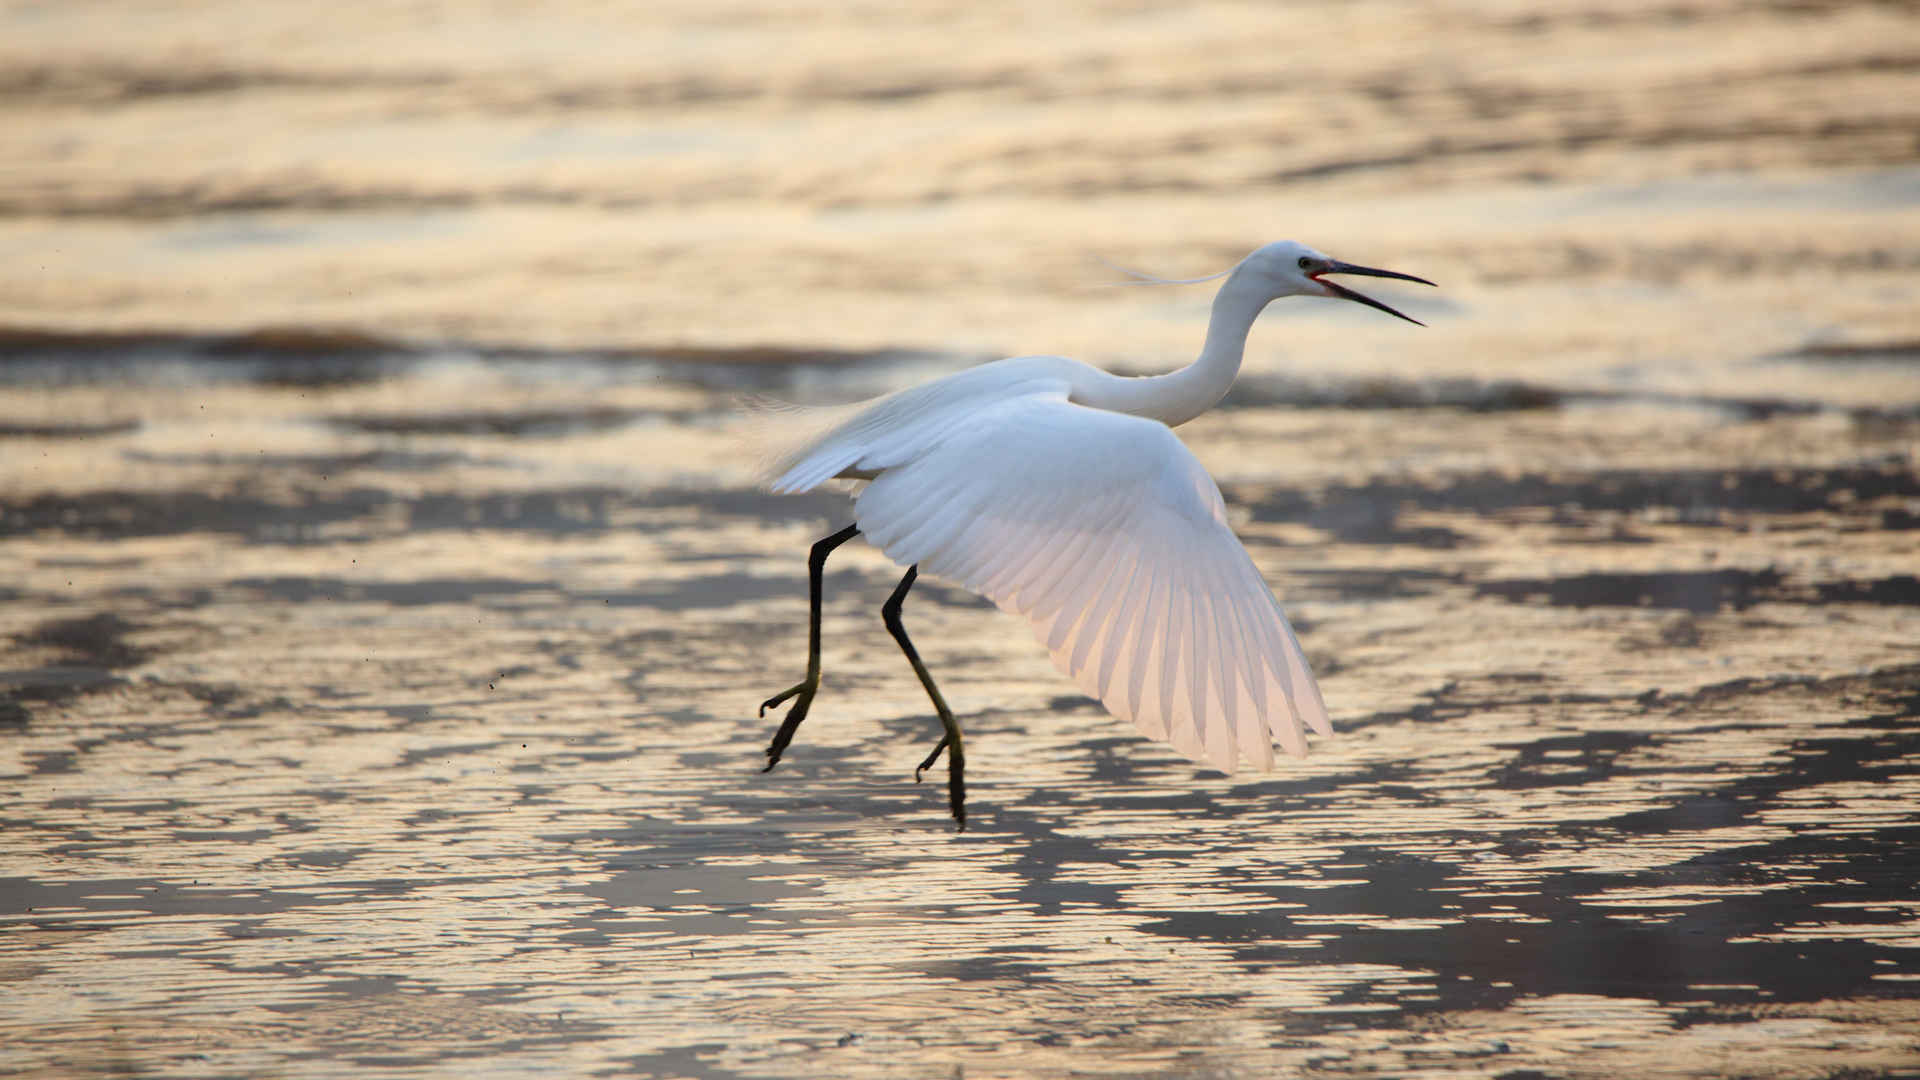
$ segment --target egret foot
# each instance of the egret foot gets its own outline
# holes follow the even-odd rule
[[[776,707],[791,698],[796,698],[766,751],[768,762],[761,772],[771,771],[779,762],[798,727],[805,718],[817,692],[819,680],[813,679],[796,685],[766,700],[759,708],[759,715],[763,717],[768,709]]]

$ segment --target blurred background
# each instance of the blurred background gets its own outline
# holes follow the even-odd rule
[[[0,3],[0,898],[0,1065],[50,1075],[428,1072],[469,1053],[475,1068],[700,1076],[1273,1075],[1298,1068],[1394,1075],[1915,1075],[1920,898],[1914,889],[1920,684],[1920,10],[1908,2],[1222,3],[176,3]],[[1199,347],[1212,287],[1119,288],[1118,264],[1173,278],[1211,273],[1280,238],[1441,283],[1377,291],[1426,330],[1348,304],[1276,303],[1253,332],[1242,382],[1223,407],[1183,429],[1302,632],[1341,734],[1270,776],[1219,777],[1135,737],[1056,675],[1023,626],[936,582],[915,590],[908,623],[970,731],[974,830],[952,837],[937,787],[906,782],[935,728],[875,615],[896,571],[852,545],[829,569],[827,690],[779,772],[755,773],[769,725],[753,708],[803,669],[806,545],[849,520],[844,495],[761,496],[753,466],[783,424],[749,420],[740,397],[842,402],[1000,355],[1054,351],[1130,373],[1184,364]]]
[[[1176,275],[1224,268],[1257,244],[1284,236],[1442,280],[1436,310],[1465,314],[1440,334],[1390,335],[1356,312],[1329,331],[1314,310],[1288,370],[1405,372],[1410,365],[1564,381],[1624,377],[1681,386],[1732,363],[1821,343],[1877,344],[1914,336],[1911,164],[1916,154],[1913,10],[1900,4],[1049,5],[372,4],[344,20],[295,4],[9,4],[6,14],[3,318],[22,329],[179,335],[347,329],[400,342],[565,349],[778,346],[829,350],[904,348],[986,354],[1041,350],[1156,366],[1189,354],[1206,289],[1150,296],[1090,288],[1113,278],[1100,257]]]

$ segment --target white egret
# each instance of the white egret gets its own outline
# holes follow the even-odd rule
[[[1270,301],[1292,295],[1357,301],[1413,323],[1418,321],[1324,276],[1363,275],[1433,284],[1411,275],[1347,264],[1293,241],[1261,246],[1223,276],[1198,360],[1168,374],[1125,378],[1058,356],[1023,356],[988,363],[874,400],[778,460],[770,486],[775,493],[803,493],[837,477],[869,481],[854,502],[855,523],[813,544],[809,560],[810,630],[807,676],[761,705],[760,713],[794,699],[766,754],[772,770],[806,716],[819,686],[822,571],[828,553],[861,532],[906,572],[882,610],[883,620],[922,682],[945,732],[915,773],[916,779],[948,751],[950,810],[960,829],[966,826],[962,732],[903,628],[900,608],[920,569],[974,591],[1027,618],[1059,668],[1114,714],[1193,759],[1231,774],[1242,759],[1271,769],[1274,739],[1291,754],[1306,752],[1306,730],[1331,736],[1327,712],[1303,651],[1271,591],[1230,529],[1217,485],[1171,430],[1215,406],[1236,379],[1250,326]]]

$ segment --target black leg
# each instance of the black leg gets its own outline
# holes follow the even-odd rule
[[[958,725],[908,636],[901,621],[901,606],[917,575],[917,567],[910,567],[882,609],[883,621],[901,648],[927,693],[943,725],[944,735],[932,752],[915,771],[916,783],[920,778],[920,774],[935,764],[944,749],[949,755],[949,792],[950,810],[961,832],[966,827],[963,741]]]
[[[800,724],[805,718],[819,686],[822,589],[822,577],[825,558],[833,550],[859,533],[858,525],[852,525],[815,543],[811,549],[809,560],[810,606],[808,665],[806,678],[800,683],[766,700],[759,708],[760,715],[791,698],[796,698],[766,752],[768,763],[763,771],[769,771],[776,766]]]

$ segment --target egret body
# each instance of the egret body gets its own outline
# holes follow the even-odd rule
[[[876,399],[777,461],[772,491],[797,494],[839,477],[868,481],[853,503],[855,523],[814,545],[809,562],[811,599],[808,671],[803,681],[764,702],[760,712],[794,700],[768,750],[768,770],[777,764],[818,691],[822,567],[829,552],[860,532],[907,571],[881,613],[930,697],[945,733],[915,775],[948,753],[950,810],[965,827],[964,749],[960,729],[900,622],[900,608],[920,570],[954,582],[1028,619],[1060,669],[1114,714],[1191,758],[1230,773],[1244,760],[1270,769],[1275,741],[1292,754],[1305,753],[1307,730],[1332,735],[1326,708],[1301,647],[1272,593],[1231,529],[1217,485],[1171,430],[1213,407],[1234,384],[1252,323],[1271,300],[1289,296],[1337,297],[1413,319],[1323,276],[1342,273],[1428,282],[1409,275],[1343,263],[1296,242],[1277,242],[1258,249],[1223,276],[1199,358],[1171,373],[1127,378],[1059,356],[1022,356],[985,364]]]

